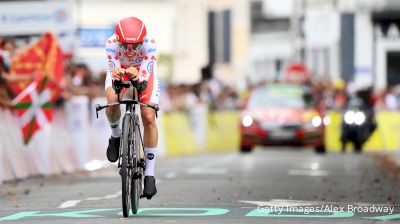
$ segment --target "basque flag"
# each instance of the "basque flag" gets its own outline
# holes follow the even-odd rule
[[[58,94],[57,92],[59,91],[57,85],[50,84],[48,76],[39,76],[36,80],[26,87],[12,102],[15,107],[15,110],[18,117],[20,127],[22,132],[24,143],[28,144],[36,132],[52,121],[53,115],[53,103],[55,98]]]

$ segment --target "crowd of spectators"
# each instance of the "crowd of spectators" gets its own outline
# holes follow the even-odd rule
[[[241,90],[225,84],[222,80],[213,78],[194,84],[167,84],[160,80],[161,86],[161,95],[160,106],[165,112],[178,111],[183,111],[198,107],[206,107],[208,111],[229,110],[235,110],[242,109],[245,105],[245,101],[252,89],[260,85],[267,85],[268,81],[256,83],[247,82],[247,87]],[[341,110],[346,104],[350,96],[359,93],[367,94],[367,96],[376,110],[385,110],[396,111],[400,110],[400,86],[392,86],[383,91],[373,92],[372,88],[365,88],[361,91],[355,87],[354,83],[346,83],[341,80],[332,81],[326,78],[316,78],[314,77],[306,83],[310,88],[312,97],[316,107],[322,110]],[[105,70],[95,75],[85,63],[75,63],[70,60],[66,60],[64,78],[62,83],[63,91],[57,105],[61,105],[67,100],[74,96],[85,95],[91,99],[104,96],[104,85],[106,74]],[[12,107],[11,100],[14,97],[8,87],[10,83],[29,80],[35,79],[35,74],[20,76],[16,75],[12,76],[8,75],[11,58],[18,49],[15,43],[12,39],[0,39],[0,107]]]
[[[325,78],[321,78],[319,79],[314,79],[307,84],[311,86],[311,91],[316,107],[323,111],[330,110],[342,110],[346,105],[350,98],[356,96],[364,100],[368,105],[368,106],[373,108],[377,111],[400,111],[400,85],[396,86],[391,86],[385,90],[375,91],[371,85],[365,85],[361,86],[357,83],[350,82],[348,83],[342,80],[338,80],[332,81]]]

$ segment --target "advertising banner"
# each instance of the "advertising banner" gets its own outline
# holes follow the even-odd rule
[[[0,9],[0,28],[2,35],[12,36],[13,35],[26,35],[41,34],[50,31],[56,33],[68,32],[74,29],[73,6],[73,2],[66,0],[64,1],[18,1],[2,2]]]

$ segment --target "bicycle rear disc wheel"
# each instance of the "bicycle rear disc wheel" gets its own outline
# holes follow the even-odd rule
[[[132,179],[131,198],[131,203],[132,213],[136,215],[139,208],[139,201],[142,191],[142,182],[143,170],[140,164],[141,154],[140,156],[141,148],[141,138],[139,130],[138,122],[138,118],[136,115],[134,118],[135,121],[133,127],[133,143],[134,157],[133,161],[135,169],[136,175],[131,175],[135,178]]]
[[[129,216],[130,204],[131,204],[130,200],[132,173],[132,169],[133,168],[129,167],[129,162],[131,158],[130,152],[131,142],[132,141],[131,136],[132,136],[131,131],[132,130],[131,123],[131,119],[132,121],[131,115],[127,114],[124,117],[123,121],[123,125],[122,146],[122,157],[121,168],[122,190],[122,200],[123,214],[124,218]]]

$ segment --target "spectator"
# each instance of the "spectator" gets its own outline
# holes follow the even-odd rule
[[[398,108],[398,104],[396,96],[394,92],[394,87],[392,86],[391,88],[390,86],[385,95],[384,102],[385,100],[385,106],[388,110],[392,111],[396,111]]]
[[[5,79],[0,76],[0,107],[12,108],[12,104],[10,100],[8,88],[7,84]],[[1,74],[1,69],[0,72]]]
[[[64,98],[70,98],[71,96],[78,95],[89,95],[90,93],[90,85],[92,78],[91,72],[85,64],[78,64],[74,65],[71,65],[71,66],[67,68],[65,75],[65,89],[66,93],[64,93]]]
[[[101,71],[97,77],[92,79],[91,83],[90,81],[90,86],[89,91],[90,91],[89,95],[91,99],[93,99],[99,97],[105,97],[104,87],[105,85],[106,73],[105,71]]]

